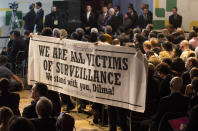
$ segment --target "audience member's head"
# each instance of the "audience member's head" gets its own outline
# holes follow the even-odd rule
[[[143,44],[144,51],[147,52],[151,50],[151,42],[149,41],[145,41]]]
[[[175,58],[174,58],[171,65],[171,69],[179,73],[180,74],[181,74],[186,70],[185,67],[185,63],[181,58],[177,57]]]
[[[2,66],[6,66],[8,63],[8,58],[6,56],[0,55],[0,65]]]
[[[187,40],[183,40],[180,44],[180,47],[182,51],[189,50],[189,42]]]
[[[198,68],[194,67],[190,70],[190,75],[191,81],[194,77],[198,77]]]
[[[65,131],[65,130],[69,131],[73,131],[75,125],[75,121],[73,117],[65,113],[61,113],[58,118],[56,124],[57,131]]]
[[[7,107],[1,107],[0,110],[0,126],[1,128],[0,129],[2,129],[2,131],[6,131],[8,127],[9,122],[8,124],[9,121],[14,115],[13,111],[9,108]]]
[[[170,82],[170,86],[171,92],[180,92],[182,87],[183,87],[183,82],[182,78],[178,77],[176,77],[172,78],[172,80]]]
[[[151,46],[152,49],[155,48],[159,47],[159,43],[158,39],[154,38],[153,38],[151,39],[150,40],[151,44],[152,48]]]
[[[165,79],[166,78],[169,73],[170,75],[170,69],[169,65],[163,62],[157,65],[156,70],[159,75],[162,79]]]
[[[169,65],[170,67],[172,64],[172,59],[170,58],[163,58],[162,61],[163,62]]]
[[[53,31],[53,37],[60,38],[60,30],[58,28],[54,28]]]
[[[48,27],[44,27],[41,33],[42,36],[47,36],[52,37],[53,35],[52,29]]]
[[[36,112],[39,118],[49,118],[50,117],[52,113],[53,107],[51,100],[47,99],[49,98],[44,97],[40,97],[39,100],[36,105]]]
[[[33,87],[32,86],[31,96],[34,100],[38,100],[41,96],[47,96],[48,88],[45,84],[41,83],[37,82],[39,83],[35,83]]]
[[[191,68],[196,67],[198,66],[198,60],[194,57],[189,57],[186,62],[185,65],[186,69],[190,70]]]
[[[173,50],[172,43],[170,42],[166,42],[162,43],[162,50],[164,50],[170,52]]]
[[[12,117],[9,122],[8,131],[35,131],[35,128],[32,122],[26,118],[20,117]]]
[[[42,7],[42,3],[40,2],[36,2],[36,8],[39,9]]]
[[[9,80],[5,78],[1,78],[0,81],[0,91],[1,95],[3,95],[8,93],[9,84],[10,84]]]

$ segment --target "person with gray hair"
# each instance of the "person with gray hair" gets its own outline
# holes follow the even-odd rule
[[[36,130],[37,131],[55,131],[56,129],[56,119],[52,117],[51,117],[53,109],[53,105],[50,99],[49,99],[45,97],[40,97],[36,105],[36,112],[38,116],[39,117],[32,120],[32,121],[35,126]]]
[[[110,25],[112,28],[112,32],[115,33],[116,32],[118,27],[117,24],[116,19],[117,21],[115,14],[115,10],[112,8],[110,8],[109,11],[109,17],[108,17],[106,25]]]
[[[60,29],[56,28],[54,28],[53,31],[53,37],[58,38],[60,38]]]

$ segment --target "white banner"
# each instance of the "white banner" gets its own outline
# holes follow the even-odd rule
[[[144,112],[145,108],[146,95],[147,75],[147,62],[144,57],[141,53],[137,53],[134,48],[126,47],[122,47],[103,45],[95,45],[92,43],[88,43],[84,42],[65,39],[61,40],[57,38],[48,37],[40,36],[33,36],[30,42],[29,52],[28,75],[28,83],[32,85],[36,82],[41,82],[46,84],[50,90],[56,91],[72,96],[94,102],[120,107],[139,112]]]

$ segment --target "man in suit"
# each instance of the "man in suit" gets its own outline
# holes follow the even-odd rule
[[[88,33],[89,33],[91,29],[92,28],[96,26],[96,22],[95,15],[92,11],[92,9],[91,5],[87,5],[86,13],[84,14],[83,19],[83,26],[87,34]]]
[[[37,102],[38,102],[40,97],[45,96],[47,96],[48,89],[46,85],[42,83],[35,83],[33,87],[32,86],[31,94],[31,98],[33,98],[33,100],[29,106],[25,107],[23,111],[22,116],[28,118],[36,118],[38,117],[36,113],[36,110],[35,110]]]
[[[183,83],[183,82],[182,78],[178,77],[174,77],[170,82],[170,87],[171,93],[170,95],[165,97],[160,100],[159,107],[157,112],[152,118],[152,119],[154,122],[153,126],[154,128],[158,127],[158,125],[160,121],[164,114],[169,113],[187,113],[188,108],[189,104],[189,99],[181,94],[181,91],[180,93]]]
[[[128,8],[128,13],[132,14],[131,15],[131,18],[130,16],[132,23],[131,28],[133,29],[137,27],[138,23],[138,16],[134,9],[134,7],[133,9],[130,5]]]
[[[36,32],[40,33],[42,31],[43,27],[43,22],[44,12],[42,8],[42,3],[41,2],[37,2],[36,5],[37,11],[35,20],[36,28]]]
[[[53,6],[52,8],[52,12],[49,14],[45,16],[45,21],[44,25],[45,27],[49,27],[53,30],[55,28],[59,28],[59,19],[56,6]]]
[[[197,115],[198,117],[198,105],[197,105],[193,107],[190,114],[187,126],[186,127],[185,131],[194,131],[198,130],[198,124],[197,123],[198,119]]]
[[[34,27],[35,23],[34,24],[35,20],[34,22],[36,15],[36,14],[34,10],[35,5],[33,4],[32,3],[29,7],[30,11],[23,17],[24,23],[25,21],[24,28],[26,30],[30,30],[28,31],[33,32],[34,31]]]
[[[117,28],[117,24],[116,19],[117,21],[115,14],[115,10],[112,8],[110,8],[109,11],[109,16],[107,22],[106,26],[107,25],[110,25],[112,28],[112,33],[114,34],[117,30],[118,26]]]
[[[0,81],[0,93],[1,91],[0,96],[0,107],[5,106],[11,108],[13,112],[15,115],[19,115],[20,116],[19,106],[20,98],[19,94],[14,93],[10,93],[8,90],[9,84],[10,84],[9,80],[5,78],[1,78]]]
[[[143,14],[139,16],[139,25],[141,29],[147,28],[145,27],[149,24],[152,24],[153,18],[154,17],[150,14],[149,16],[149,12],[148,8],[144,8],[144,10]]]
[[[104,26],[107,24],[108,14],[108,10],[107,6],[104,6],[103,8],[103,12],[99,15],[97,23],[98,25],[98,29],[102,31],[103,31]]]
[[[170,16],[169,17],[169,24],[171,24],[175,27],[173,28],[177,28],[176,29],[181,27],[182,23],[182,16],[177,13],[178,10],[177,7],[173,7],[173,11],[172,9],[173,14]]]
[[[122,25],[123,23],[123,16],[121,12],[120,11],[120,6],[116,5],[114,8],[115,10],[115,14],[117,21],[116,19],[117,25],[118,27]]]
[[[56,119],[51,116],[52,114],[53,109],[53,105],[51,101],[51,100],[47,99],[49,98],[44,97],[40,97],[40,98],[36,105],[36,112],[38,116],[38,118],[36,118],[32,119],[32,123],[35,125],[36,131],[55,131],[56,129]]]

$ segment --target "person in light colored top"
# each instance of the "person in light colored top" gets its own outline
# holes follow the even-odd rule
[[[183,40],[180,44],[180,48],[182,51],[182,53],[180,57],[182,60],[186,61],[187,57],[188,57],[189,51],[191,51],[189,47],[189,42],[187,40]]]
[[[189,36],[191,36],[191,39],[189,41],[189,45],[191,45],[194,50],[197,46],[198,48],[198,40],[197,36],[198,36],[196,32],[192,31],[194,32],[190,32]]]

